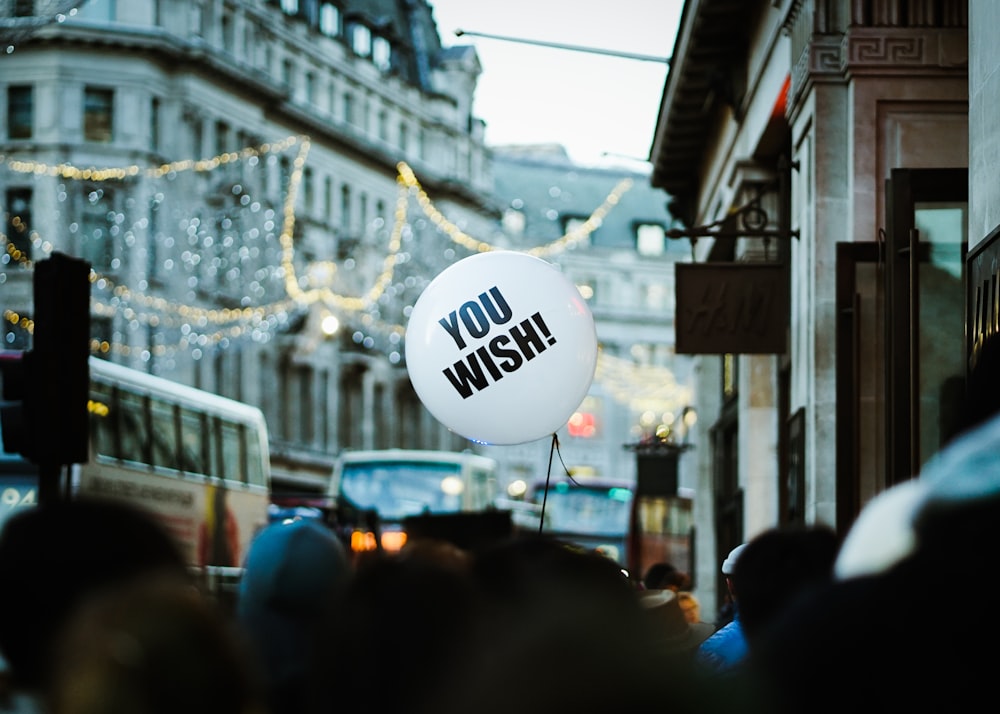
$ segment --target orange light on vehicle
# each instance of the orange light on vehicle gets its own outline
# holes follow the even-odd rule
[[[368,531],[364,531],[356,530],[352,532],[350,545],[353,552],[364,552],[376,550],[377,545],[374,532]]]
[[[388,552],[396,552],[400,551],[407,541],[407,534],[402,531],[387,531],[382,534],[381,540],[382,548]]]

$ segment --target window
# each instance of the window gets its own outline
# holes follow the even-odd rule
[[[640,224],[636,226],[636,246],[637,252],[641,255],[653,256],[663,254],[665,249],[665,231],[663,225],[651,224]]]
[[[215,152],[218,156],[228,152],[230,147],[230,127],[224,122],[216,122],[215,128],[216,142]]]
[[[385,109],[380,109],[377,116],[377,126],[378,138],[382,141],[388,141],[388,133],[389,131],[388,126],[389,122],[388,113]]]
[[[151,146],[154,151],[160,150],[160,132],[159,128],[160,120],[161,107],[159,99],[154,97],[151,102],[150,123],[150,136]]]
[[[370,29],[364,25],[356,24],[351,28],[351,48],[358,56],[365,57],[371,56],[372,48],[372,37]]]
[[[285,156],[281,156],[279,162],[279,184],[282,191],[288,190],[290,183],[292,168],[290,159]]]
[[[643,307],[660,312],[668,309],[672,307],[673,299],[673,293],[669,286],[662,282],[653,281],[640,284],[640,297]]]
[[[8,139],[30,139],[33,134],[33,88],[29,86],[10,86],[8,90]]]
[[[202,157],[204,149],[203,147],[204,133],[203,124],[200,117],[194,116],[191,120],[191,137],[193,152],[196,157]]]
[[[85,140],[103,143],[109,143],[113,136],[113,99],[114,95],[112,90],[89,87],[85,89],[83,127]]]
[[[32,219],[31,214],[32,192],[31,188],[11,188],[6,191],[5,212],[5,234],[8,243],[28,259],[32,257],[30,230]],[[2,254],[5,259],[9,259],[9,246],[3,246],[7,249]]]
[[[351,190],[349,186],[345,184],[341,189],[340,222],[340,227],[344,233],[349,233],[351,225],[351,209],[352,201]]]
[[[302,171],[302,186],[303,208],[306,215],[311,215],[314,205],[314,180],[312,168],[305,167]]]
[[[319,28],[321,33],[329,37],[337,37],[340,33],[340,12],[337,6],[329,2],[325,2],[321,4],[319,12]]]
[[[155,193],[150,197],[149,210],[149,226],[148,233],[151,237],[147,244],[146,259],[146,271],[150,279],[156,279],[160,276],[159,263],[159,246],[165,245],[165,238],[160,230],[164,220],[162,212],[164,195],[160,193]]]
[[[316,103],[316,76],[314,72],[308,71],[305,75],[305,99],[308,104],[313,105]]]
[[[113,21],[115,18],[115,0],[89,0],[84,3],[77,3],[77,17],[82,19],[106,21]],[[31,2],[27,2],[28,6],[33,4]],[[34,14],[33,10],[27,14]]]
[[[582,229],[587,219],[582,217],[574,216],[565,216],[562,218],[564,235],[568,235]],[[596,231],[594,231],[589,234],[588,240],[590,245],[593,245],[593,238]]]
[[[90,263],[96,271],[104,271],[112,268],[114,256],[113,239],[119,229],[114,208],[114,194],[112,190],[96,185],[87,185],[82,188],[83,202],[80,224],[81,256]]]
[[[386,72],[390,69],[391,59],[391,45],[385,38],[379,37],[375,37],[372,46],[372,60],[376,67],[381,71]]]
[[[227,11],[223,13],[221,20],[221,29],[223,48],[226,52],[233,53],[235,46],[235,38],[234,25],[231,13]]]
[[[512,208],[507,208],[503,214],[502,223],[504,230],[509,236],[515,237],[524,235],[526,223],[526,219],[523,211]]]
[[[355,119],[354,98],[350,92],[345,92],[343,96],[343,102],[342,109],[343,113],[342,118],[345,123],[354,123]]]
[[[281,8],[285,14],[295,16],[299,10],[299,4],[298,0],[280,0]]]

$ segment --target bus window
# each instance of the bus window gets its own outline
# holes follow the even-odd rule
[[[181,454],[180,467],[183,471],[191,473],[209,473],[209,467],[212,462],[208,453],[211,443],[211,434],[201,414],[189,408],[179,408]]]
[[[338,458],[331,484],[330,496],[341,514],[375,512],[383,529],[381,548],[390,551],[398,550],[406,542],[402,524],[406,519],[427,515],[452,515],[466,513],[484,513],[496,506],[496,462],[492,459],[467,452],[389,449],[370,451],[346,452]],[[351,539],[354,550],[366,550],[376,546],[374,533],[369,532],[359,516],[357,528]]]
[[[634,494],[632,486],[625,482],[586,478],[576,482],[559,480],[548,484],[544,481],[537,482],[532,489],[531,500],[542,508],[542,530],[558,538],[585,548],[602,552],[627,567],[629,537]]]
[[[149,452],[150,439],[149,434],[150,423],[145,417],[144,399],[142,395],[120,392],[117,401],[117,410],[112,411],[111,418],[116,421],[115,427],[120,437],[121,450],[117,457],[126,461],[138,464],[151,464]]]
[[[245,445],[243,462],[247,481],[251,486],[267,487],[267,473],[263,467],[266,462],[265,457],[261,452],[261,445],[250,430],[240,426],[241,442]]]
[[[255,407],[91,357],[91,459],[73,467],[72,494],[121,498],[154,513],[175,537],[192,566],[206,569],[238,567],[254,534],[268,523],[270,469],[267,430],[262,412]]]
[[[248,460],[243,444],[243,432],[239,425],[223,420],[218,420],[217,427],[219,438],[219,452],[221,456],[222,466],[225,471],[225,476],[235,482],[246,483],[260,483],[256,478],[251,478],[247,468]]]

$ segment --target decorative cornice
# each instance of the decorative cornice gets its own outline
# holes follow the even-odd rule
[[[957,69],[966,70],[968,66],[968,41],[966,28],[947,29],[937,28],[881,28],[853,27],[843,36],[842,51],[843,72],[852,74],[869,71],[883,72],[887,70],[909,73],[915,69],[940,70],[944,71]]]

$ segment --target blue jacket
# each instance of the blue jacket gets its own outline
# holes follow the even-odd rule
[[[707,671],[715,673],[727,672],[747,656],[747,644],[737,611],[732,620],[701,643],[695,654],[695,661]]]

